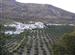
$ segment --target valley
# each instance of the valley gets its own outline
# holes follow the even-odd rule
[[[70,55],[74,55],[75,55],[75,13],[72,13],[68,11],[62,9],[49,4],[44,4],[28,3],[21,3],[15,0],[0,0],[0,55],[69,55],[68,53],[70,53]],[[73,47],[72,44],[72,43],[74,43]]]

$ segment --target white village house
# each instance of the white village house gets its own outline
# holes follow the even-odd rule
[[[15,27],[16,29],[16,31],[12,32],[14,31],[6,31],[5,34],[19,34],[25,30],[26,29],[30,29],[31,30],[37,28],[44,28],[46,26],[41,22],[36,22],[33,24],[25,24],[17,22],[15,22],[15,24],[4,25],[5,27],[9,26],[10,27]]]

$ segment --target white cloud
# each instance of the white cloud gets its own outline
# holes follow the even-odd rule
[[[68,11],[73,12],[75,13],[75,0],[15,0],[23,3],[33,3],[46,4],[51,4],[55,6],[63,9]]]

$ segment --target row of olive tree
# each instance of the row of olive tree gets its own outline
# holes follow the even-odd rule
[[[4,45],[6,44],[6,40],[8,39],[8,35],[7,37],[3,32],[2,34],[3,26],[4,25],[0,25],[0,55],[10,55],[10,54],[7,49]],[[11,53],[11,55],[12,55],[12,54]]]

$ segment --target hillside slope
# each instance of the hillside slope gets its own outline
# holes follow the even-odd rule
[[[0,18],[1,22],[3,20],[9,19],[7,20],[11,19],[9,20],[23,21],[23,22],[28,21],[41,21],[47,23],[75,23],[75,14],[73,13],[71,13],[67,11],[61,9],[53,6],[52,5],[44,4],[37,4],[25,3],[21,3],[17,2],[14,0],[0,0]]]

